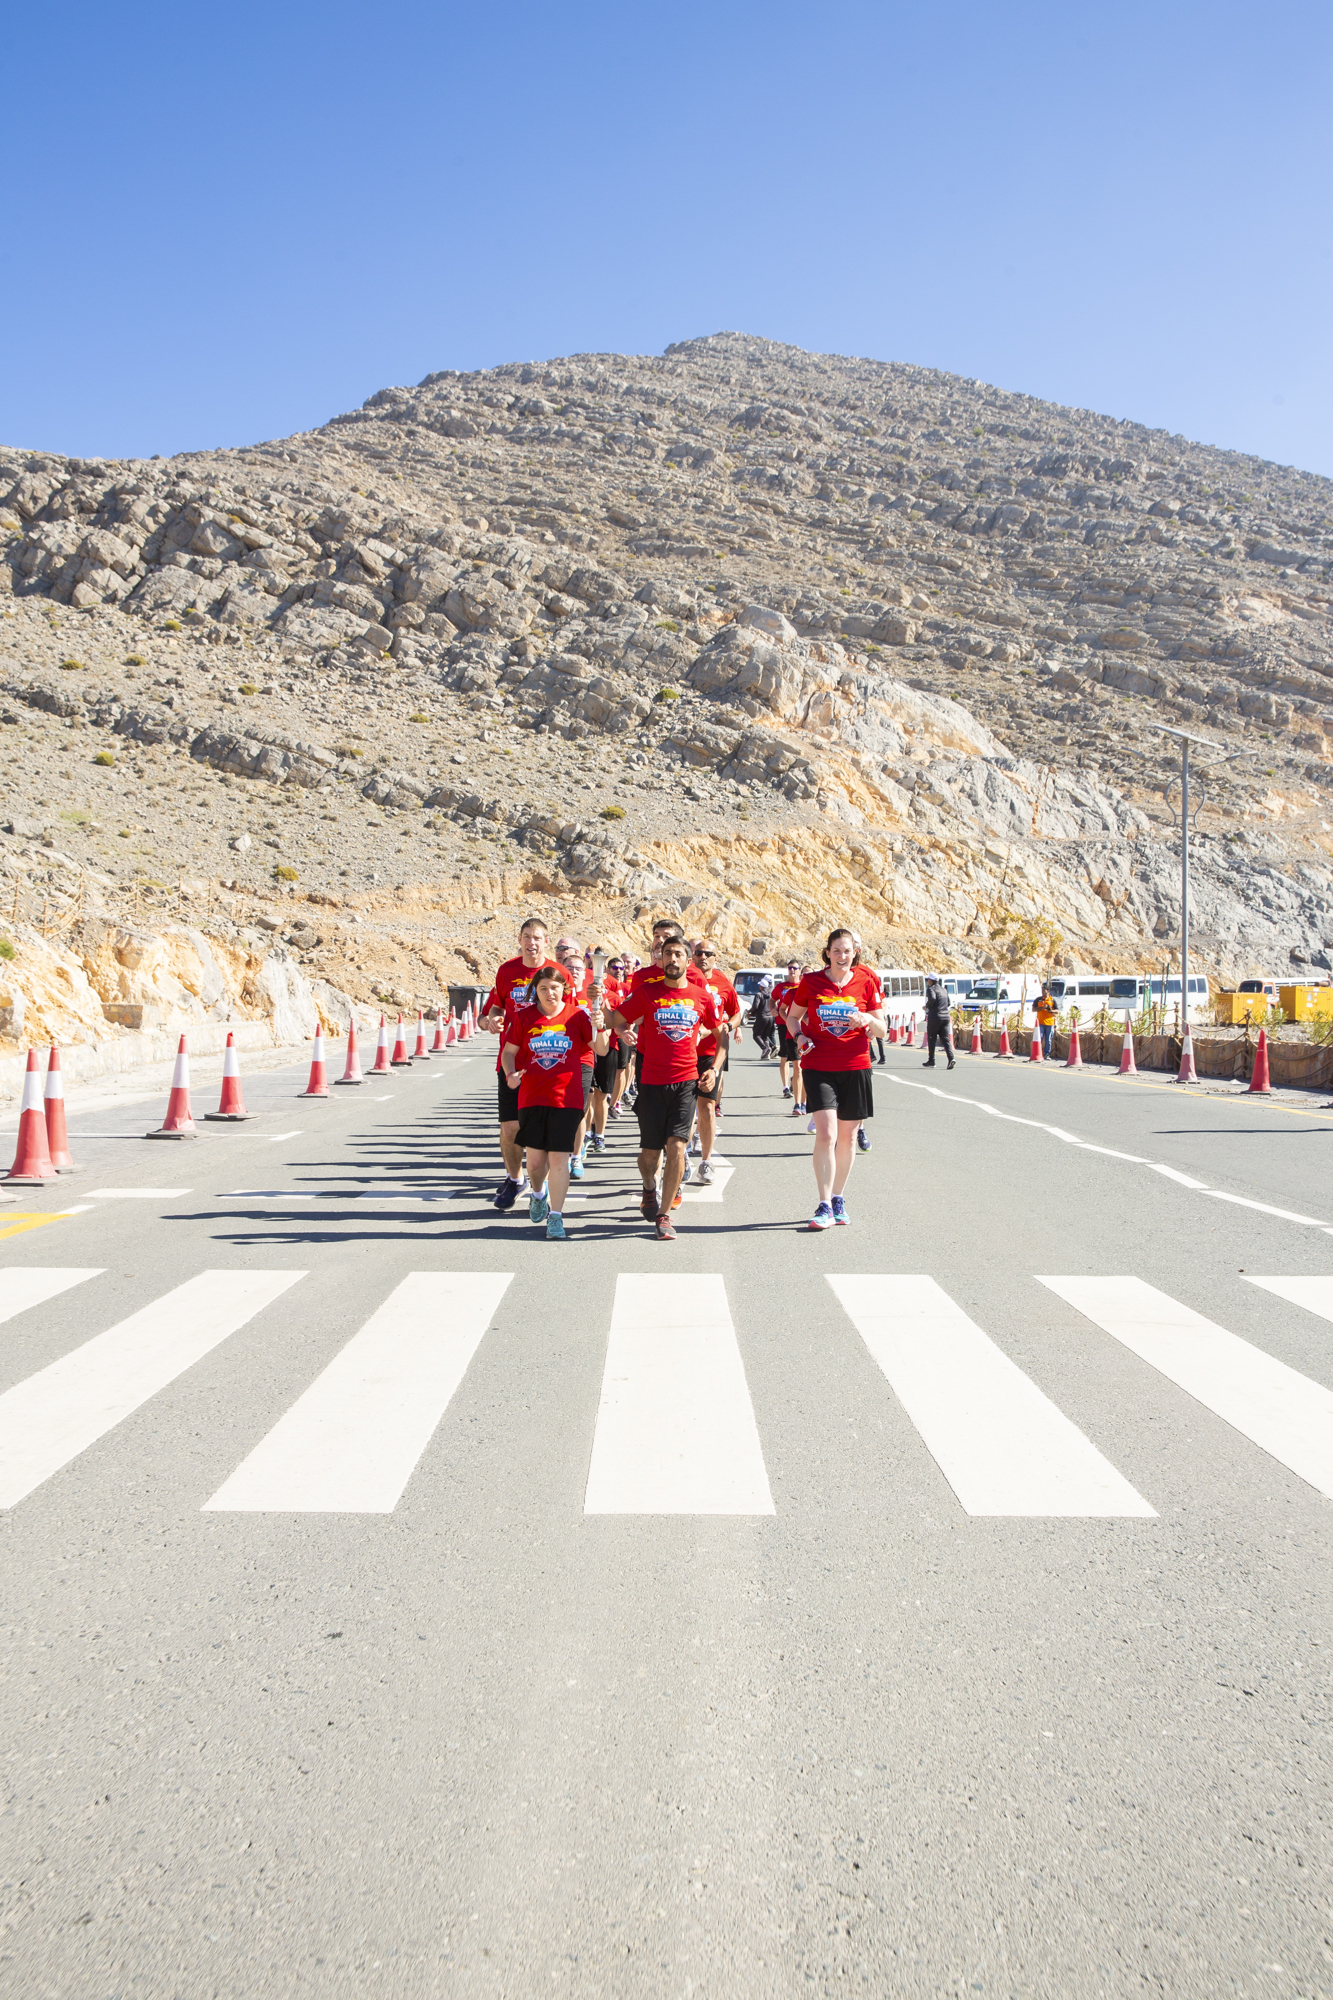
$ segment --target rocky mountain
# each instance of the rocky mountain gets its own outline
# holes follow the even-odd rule
[[[11,924],[207,917],[217,934],[281,936],[309,970],[357,994],[417,997],[496,959],[522,902],[555,897],[574,928],[610,943],[631,934],[646,905],[683,909],[735,959],[809,946],[829,921],[847,915],[881,959],[1158,965],[1178,927],[1178,847],[1168,795],[1179,752],[1152,724],[1211,737],[1195,851],[1195,944],[1218,975],[1329,963],[1333,754],[1333,487],[1321,478],[921,368],[812,353],[733,333],[674,344],[662,357],[577,356],[389,387],[315,432],[239,449],[123,463],[0,450],[0,739],[6,748],[4,868]]]

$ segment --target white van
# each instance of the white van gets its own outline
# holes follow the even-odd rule
[[[1110,995],[1104,1003],[1111,1012],[1128,1016],[1138,1013],[1148,1005],[1164,1006],[1168,1031],[1180,1006],[1181,984],[1180,975],[1165,976],[1116,976],[1110,982]],[[1191,1023],[1211,1021],[1211,998],[1208,980],[1205,976],[1191,974],[1189,978],[1188,1018]]]
[[[981,1013],[989,1015],[997,1010],[1006,1015],[1017,1011],[1026,1023],[1032,1003],[1040,996],[1042,981],[1039,975],[1016,973],[997,975],[984,975],[972,981],[968,990],[955,1003],[956,1010],[963,1014]]]

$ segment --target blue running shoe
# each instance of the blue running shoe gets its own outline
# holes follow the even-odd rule
[[[500,1183],[491,1205],[500,1212],[507,1212],[513,1208],[520,1192],[520,1183],[509,1176]]]
[[[558,1212],[550,1212],[546,1220],[546,1236],[548,1241],[566,1241],[566,1237],[563,1216]]]
[[[865,1153],[871,1150],[871,1141],[863,1126],[858,1126],[857,1130],[856,1143],[859,1151]]]
[[[600,1155],[605,1153],[606,1147],[606,1141],[604,1135],[600,1134],[594,1134],[591,1143],[594,1154]]]
[[[546,1193],[542,1192],[531,1196],[529,1203],[529,1219],[532,1224],[539,1224],[547,1220],[549,1212],[549,1203]]]
[[[811,1230],[825,1230],[833,1224],[834,1218],[833,1211],[829,1203],[821,1202],[817,1207],[808,1225]]]
[[[832,1214],[834,1223],[838,1226],[850,1226],[850,1217],[846,1209],[844,1196],[836,1195],[832,1199]]]
[[[585,1167],[583,1157],[581,1153],[572,1156],[570,1166],[570,1178],[576,1181],[581,1180],[585,1174]]]

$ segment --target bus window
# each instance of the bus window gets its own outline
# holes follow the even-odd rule
[[[1137,1000],[1140,995],[1141,982],[1137,978],[1117,977],[1110,981],[1110,997],[1122,1000]]]

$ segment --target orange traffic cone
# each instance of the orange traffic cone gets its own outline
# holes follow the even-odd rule
[[[1268,1048],[1266,1028],[1260,1027],[1251,1079],[1248,1087],[1250,1094],[1270,1094],[1271,1090]]]
[[[1071,1069],[1083,1066],[1077,1020],[1071,1026],[1069,1045],[1066,1067]]]
[[[398,1017],[395,1043],[391,1060],[391,1067],[410,1066],[410,1060],[406,1048],[402,1017],[401,1012]]]
[[[896,1046],[899,1040],[897,1021],[897,1017],[891,1017],[888,1026],[887,1043]]]
[[[438,999],[436,1000],[435,1031],[431,1048],[431,1054],[442,1052],[446,1045],[445,1040],[445,1015]]]
[[[1012,1059],[1012,1050],[1010,1044],[1008,1030],[1008,1018],[1004,1017],[1001,1023],[1001,1036],[999,1049],[997,1053],[997,1059]]]
[[[983,1054],[982,1032],[979,1012],[973,1016],[973,1022],[969,1053],[975,1055]]]
[[[1029,1055],[1029,1062],[1038,1063],[1044,1060],[1044,1056],[1040,1024],[1035,1018],[1032,1027]]]
[[[69,1150],[62,1075],[58,1047],[51,1044],[45,1087],[44,1106],[49,1155],[53,1166],[58,1174],[70,1174],[77,1171]]]
[[[1121,1076],[1137,1074],[1133,1036],[1130,1022],[1127,1015],[1120,1064],[1118,1074]]]
[[[299,1094],[302,1098],[327,1098],[329,1094],[326,1071],[325,1046],[321,1027],[316,1029],[310,1074],[306,1090]]]
[[[1177,1081],[1183,1083],[1198,1083],[1198,1078],[1192,1044],[1191,1026],[1187,1018],[1184,1028],[1182,1040],[1182,1052]],[[1267,1053],[1265,1049],[1265,1063],[1267,1060]]]
[[[29,1184],[55,1179],[57,1171],[50,1155],[40,1073],[36,1051],[30,1048],[20,1110],[16,1156],[7,1177],[8,1181]]]
[[[451,1007],[445,1030],[445,1047],[451,1047],[456,1043],[458,1033],[456,1017]]]
[[[381,1014],[379,1026],[376,1059],[371,1071],[371,1075],[387,1074],[390,1067],[387,1024],[385,1016]]]
[[[251,1117],[244,1105],[239,1076],[238,1056],[234,1044],[234,1035],[229,1032],[225,1048],[220,1100],[217,1112],[203,1114],[207,1122],[241,1122]]]
[[[191,1111],[188,1056],[185,1035],[181,1034],[166,1116],[162,1127],[149,1132],[144,1136],[151,1139],[182,1140],[195,1138],[197,1134]]]
[[[419,1008],[415,1047],[414,1047],[412,1060],[428,1059],[430,1052],[427,1047],[424,1012]]]
[[[353,1011],[349,1021],[347,1056],[344,1074],[335,1081],[336,1085],[361,1085],[363,1078],[359,1055],[355,1015]]]

